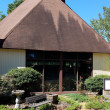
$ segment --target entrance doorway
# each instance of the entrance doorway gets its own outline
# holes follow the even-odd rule
[[[42,81],[42,91],[45,92],[52,92],[61,91],[59,92],[66,91],[77,91],[79,86],[80,81],[82,81],[84,82],[87,77],[91,76],[93,67],[92,65],[93,65],[92,53],[86,53],[68,52],[61,52],[41,51],[27,50],[26,55],[26,65],[27,67],[31,67],[38,71],[42,73],[43,76]]]

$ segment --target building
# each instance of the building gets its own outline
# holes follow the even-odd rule
[[[17,8],[2,21],[0,23],[0,74],[6,74],[10,69],[20,67],[32,67],[43,74],[42,87],[42,91],[61,91],[59,92],[66,91],[74,91],[78,90],[78,83],[80,79],[86,80],[85,79],[90,76],[94,76],[100,74],[110,74],[110,45],[98,34],[84,21],[73,11],[65,4],[65,0],[61,1],[62,0],[26,0]]]

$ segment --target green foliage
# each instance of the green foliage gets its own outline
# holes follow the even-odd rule
[[[85,105],[87,109],[92,109],[90,108],[98,109],[102,109],[103,107],[102,103],[99,102],[99,101],[95,101],[93,102],[89,102]]]
[[[76,90],[76,79],[71,77],[65,77],[63,80],[63,90],[65,91],[69,91]]]
[[[39,110],[51,110],[51,105],[49,104],[43,104],[45,105],[41,105],[38,109]]]
[[[5,105],[0,105],[0,109],[3,109],[8,107]]]
[[[103,102],[104,100],[104,96],[102,95],[99,95],[89,98],[89,101],[94,102],[94,101],[98,101]]]
[[[19,109],[7,108],[7,106],[5,105],[0,105],[0,110],[34,110],[34,108],[26,109]]]
[[[88,103],[85,105],[87,109],[92,109],[90,108],[97,109],[110,110],[110,103],[108,102],[104,102],[104,96],[102,94],[101,96],[97,96],[90,98]]]
[[[74,94],[70,93],[72,94],[64,94],[64,96],[66,96],[71,99],[75,101],[82,102],[88,102],[88,95],[82,94]]]
[[[50,83],[45,83],[45,91],[49,92],[47,91],[51,92],[50,91],[52,92],[60,90],[59,89],[59,85],[58,81],[54,81]]]
[[[0,88],[2,83],[1,75],[0,78]]]
[[[8,4],[7,14],[9,14],[15,9],[23,2],[25,1],[23,0],[14,0],[14,2],[10,4]],[[2,21],[6,16],[7,15],[2,14],[2,12],[0,12],[0,21]]]
[[[77,102],[71,99],[63,97],[64,96],[59,96],[58,98],[60,103],[60,101],[63,101],[67,103],[71,105],[66,109],[69,110],[74,110],[81,107],[81,105]]]
[[[85,80],[86,89],[89,91],[95,92],[102,93],[103,87],[103,79],[106,78],[110,78],[110,76],[106,75],[98,75],[94,77],[89,77],[89,78]]]
[[[7,14],[9,14],[16,8],[23,2],[25,1],[23,0],[14,0],[14,2],[10,4],[8,4]]]
[[[99,14],[98,16],[100,17],[97,19],[92,19],[90,22],[92,23],[90,24],[92,28],[96,30],[96,32],[97,32],[105,39],[110,43],[110,8],[104,7],[103,8],[103,15]],[[103,16],[103,17],[102,18],[102,16]]]
[[[101,102],[97,100],[93,101],[91,101],[84,106],[88,109],[94,108],[92,109],[97,109],[110,110],[110,103],[108,102]]]
[[[67,110],[76,110],[75,106],[71,106],[66,109]]]
[[[7,93],[8,89],[10,91],[18,89],[25,90],[25,92],[38,91],[36,90],[40,89],[41,83],[41,79],[42,75],[40,73],[35,70],[31,68],[24,68],[20,69],[13,69],[8,72],[5,76],[3,80],[2,86],[2,90],[5,92],[6,91]]]
[[[103,102],[103,106],[104,110],[110,110],[110,102]]]
[[[1,11],[0,14],[0,21],[3,20],[6,16],[4,14],[3,15]]]

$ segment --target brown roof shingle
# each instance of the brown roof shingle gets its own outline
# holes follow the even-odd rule
[[[78,52],[93,52],[110,53],[110,45],[98,34],[88,25],[73,11],[65,4],[60,0],[25,0],[25,2],[23,3],[16,9],[7,17],[0,23],[0,39],[5,39],[4,44],[3,42],[2,48],[7,48],[26,49],[44,50],[51,51],[57,51]]]

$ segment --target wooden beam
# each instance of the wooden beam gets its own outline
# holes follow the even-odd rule
[[[63,66],[62,53],[60,53],[60,65],[59,78],[59,92],[60,92],[64,91],[62,90],[63,80]]]
[[[78,52],[77,54],[77,66],[76,64],[77,68],[76,66],[77,70],[77,92],[78,90],[78,85],[79,87],[78,80],[79,80],[78,77],[79,77],[78,70],[79,61],[78,60]]]
[[[44,65],[43,67],[42,76],[43,74],[42,79],[42,91],[44,94],[44,85],[45,87],[44,82]]]

